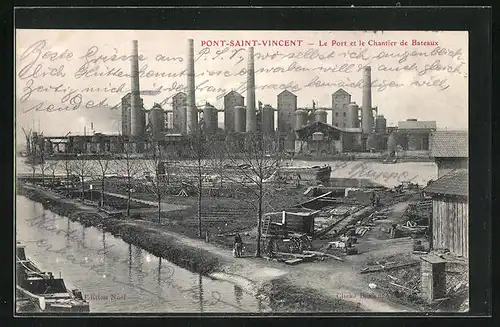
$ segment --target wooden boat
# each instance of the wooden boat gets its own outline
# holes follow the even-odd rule
[[[89,302],[83,298],[82,294],[78,289],[70,290],[66,287],[63,279],[54,277],[51,272],[46,273],[40,270],[30,259],[26,258],[25,251],[25,246],[18,243],[16,246],[16,302],[31,302],[35,308],[35,311],[44,312],[90,312]]]
[[[328,164],[324,166],[303,167],[299,167],[289,166],[281,167],[266,180],[265,182],[280,180],[291,181],[296,180],[315,184],[320,183],[324,185],[328,185],[330,181],[332,169]]]

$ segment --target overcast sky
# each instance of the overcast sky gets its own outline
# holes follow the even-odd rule
[[[390,125],[411,117],[421,120],[436,120],[439,128],[466,129],[468,124],[468,32],[379,32],[343,31],[327,32],[317,31],[178,31],[54,30],[16,30],[16,118],[18,127],[33,125],[51,135],[82,132],[92,121],[99,132],[119,132],[119,110],[110,110],[130,88],[130,54],[133,40],[138,40],[139,52],[146,59],[140,61],[139,66],[149,77],[143,76],[140,81],[141,91],[162,89],[159,94],[142,96],[148,109],[156,102],[165,102],[164,109],[172,109],[168,98],[184,88],[186,77],[182,72],[186,69],[187,38],[194,38],[196,63],[196,103],[202,104],[207,101],[221,109],[223,104],[222,95],[236,88],[245,97],[247,46],[202,46],[202,41],[224,40],[229,41],[257,40],[261,43],[255,46],[256,100],[276,107],[276,96],[286,88],[297,94],[299,107],[311,107],[313,99],[321,107],[331,107],[331,95],[341,87],[352,95],[352,101],[362,105],[362,90],[357,83],[363,76],[361,67],[371,64],[373,88],[372,102],[387,119]],[[51,112],[30,110],[34,107],[45,108],[49,105],[66,107],[69,103],[70,109],[80,103],[77,110]],[[301,40],[294,46],[266,46],[267,40]],[[412,45],[412,40],[438,43],[433,45]],[[332,41],[347,42],[345,46],[331,46]],[[394,46],[380,46],[380,42],[394,41]],[[90,107],[104,100],[107,107]],[[219,121],[223,122],[223,115],[219,113]],[[266,72],[259,72],[260,68],[270,70]],[[401,45],[401,41],[406,41],[409,45]],[[360,40],[365,42],[364,46],[359,44]],[[106,88],[117,88],[109,92]],[[107,73],[115,76],[101,76]],[[116,58],[108,58],[115,53]]]

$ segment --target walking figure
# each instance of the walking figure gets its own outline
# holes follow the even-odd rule
[[[235,237],[234,246],[234,247],[236,251],[236,257],[241,257],[242,251],[242,239],[239,233],[236,233]]]

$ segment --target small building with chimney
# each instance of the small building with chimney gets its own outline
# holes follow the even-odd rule
[[[430,155],[433,157],[438,169],[438,179],[454,169],[468,169],[468,131],[436,131],[431,135],[430,148]]]
[[[332,155],[345,152],[357,151],[361,151],[361,142],[362,132],[361,128],[341,128],[319,121],[317,121],[300,128],[295,131],[296,138],[295,141],[295,154],[312,155]]]

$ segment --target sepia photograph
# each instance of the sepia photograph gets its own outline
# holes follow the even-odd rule
[[[386,313],[469,312],[469,35],[467,31],[159,30],[15,29],[15,308],[18,315],[40,314],[207,313],[264,314],[295,313]]]

